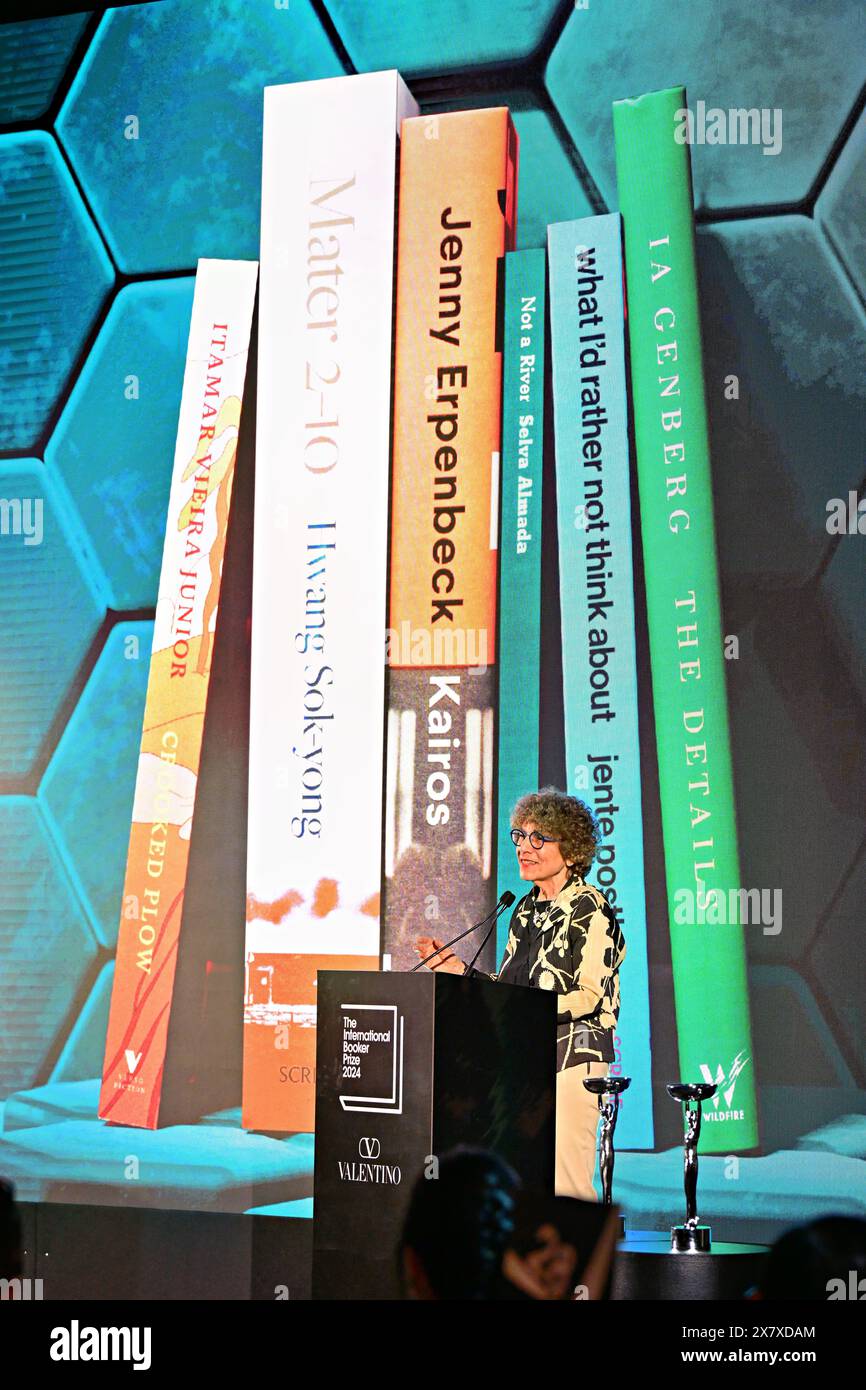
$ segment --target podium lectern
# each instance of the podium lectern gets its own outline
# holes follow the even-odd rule
[[[459,1143],[488,1148],[512,1164],[527,1185],[553,1193],[554,1175],[557,995],[546,991],[445,974],[318,971],[313,1258],[313,1298],[382,1299],[398,1297],[397,1244],[414,1182],[426,1171],[435,1173],[435,1160]]]

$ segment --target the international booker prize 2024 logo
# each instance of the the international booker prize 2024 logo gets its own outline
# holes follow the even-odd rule
[[[404,1019],[396,1005],[349,1003],[341,1005],[342,1021],[342,1058],[340,1103],[344,1111],[386,1114],[403,1114],[403,1059]]]

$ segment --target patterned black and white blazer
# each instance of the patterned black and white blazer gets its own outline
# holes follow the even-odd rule
[[[515,905],[500,971],[488,978],[556,991],[559,995],[557,1024],[557,1070],[588,1061],[614,1062],[614,1036],[620,1008],[619,968],[627,952],[623,935],[604,893],[575,873],[552,901],[540,900],[536,886]]]

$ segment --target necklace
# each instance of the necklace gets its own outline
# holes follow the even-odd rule
[[[535,919],[539,929],[543,929],[548,919],[553,902],[552,898],[547,900],[538,900],[535,905],[534,910]]]

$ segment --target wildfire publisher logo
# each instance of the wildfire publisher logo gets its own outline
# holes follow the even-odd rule
[[[704,1110],[704,1117],[711,1121],[743,1120],[745,1111],[732,1109],[733,1097],[738,1077],[748,1063],[749,1059],[742,1050],[734,1059],[726,1075],[723,1065],[718,1065],[714,1076],[709,1065],[702,1063],[700,1069],[705,1082],[717,1086],[716,1094],[712,1097],[713,1111]],[[726,1108],[720,1110],[720,1103],[723,1098]]]

